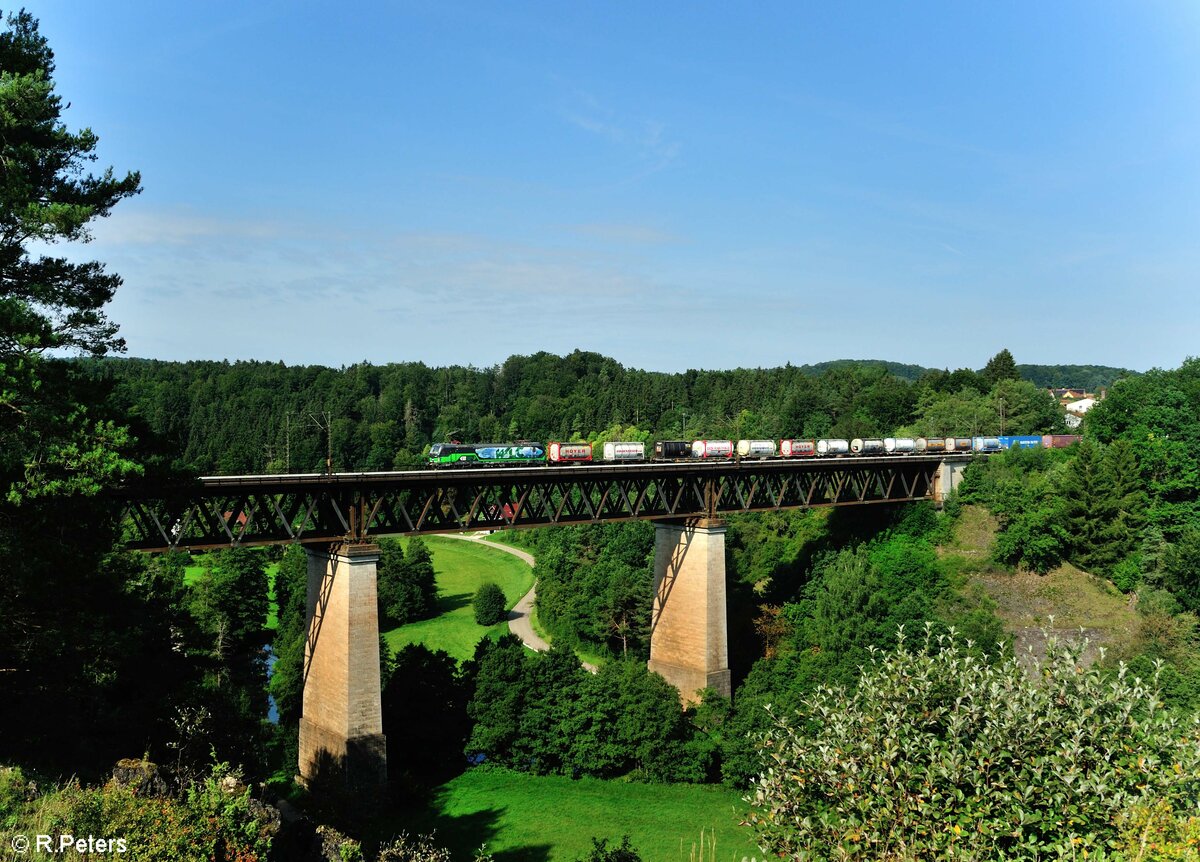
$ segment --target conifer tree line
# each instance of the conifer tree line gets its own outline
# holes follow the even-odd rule
[[[512,357],[492,368],[430,368],[421,363],[363,364],[340,369],[253,362],[175,362],[124,360],[82,363],[81,369],[112,391],[111,402],[130,418],[139,438],[153,439],[167,466],[200,473],[305,472],[324,470],[327,449],[337,470],[388,470],[419,466],[430,443],[450,441],[582,440],[586,441],[733,438],[929,436],[1050,433],[1063,430],[1061,411],[1047,391],[1022,378],[1010,352],[1002,349],[983,370],[925,371],[912,381],[889,372],[887,364],[833,364],[820,370],[797,367],[663,373],[625,368],[614,359],[579,350],[565,357],[545,353]]]

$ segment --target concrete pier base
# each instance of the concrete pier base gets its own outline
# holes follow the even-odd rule
[[[933,497],[936,504],[940,507],[957,488],[960,483],[966,467],[967,463],[958,463],[942,462],[935,476],[933,491]]]
[[[651,632],[651,655],[648,666],[677,688],[684,703],[695,703],[702,688],[713,688],[726,697],[731,693],[727,632],[725,564],[725,527],[722,522],[702,520],[688,523],[656,523],[654,576],[655,586]]]
[[[299,770],[302,781],[311,788],[335,795],[366,799],[377,797],[386,785],[386,746],[382,728],[379,636],[376,569],[380,551],[376,545],[360,544],[308,550],[308,628],[302,713],[299,731]]]

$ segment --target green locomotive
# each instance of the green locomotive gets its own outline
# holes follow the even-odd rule
[[[438,443],[431,446],[428,456],[429,465],[436,467],[504,464],[515,465],[537,465],[544,464],[546,460],[546,451],[543,445],[539,443],[466,444],[458,443]]]

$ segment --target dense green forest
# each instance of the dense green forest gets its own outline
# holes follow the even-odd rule
[[[130,418],[136,435],[157,447],[162,465],[204,474],[322,470],[330,452],[335,470],[385,470],[419,465],[430,443],[449,440],[558,439],[614,440],[693,439],[698,436],[745,438],[886,436],[906,432],[924,435],[1051,432],[1061,430],[1061,412],[1047,392],[1021,379],[1010,353],[1002,349],[984,370],[926,371],[913,382],[891,374],[883,364],[853,365],[835,363],[815,376],[798,367],[659,373],[626,368],[611,358],[579,351],[563,357],[545,353],[511,357],[493,368],[430,368],[422,364],[359,365],[339,370],[266,363],[164,362],[137,360],[88,361],[80,368],[110,393],[109,403]]]

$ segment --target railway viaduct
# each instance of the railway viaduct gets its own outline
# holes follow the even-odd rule
[[[550,526],[644,519],[656,522],[650,668],[675,685],[686,703],[708,686],[729,696],[730,676],[726,627],[725,518],[726,514],[811,507],[886,504],[946,499],[972,455],[946,455],[696,463],[692,462],[394,472],[208,477],[184,483],[150,483],[122,490],[127,548],[144,551],[193,550],[286,543],[302,543],[308,555],[307,634],[298,772],[304,781],[357,796],[374,794],[386,781],[386,753],[381,716],[376,571],[379,552],[375,537]]]

